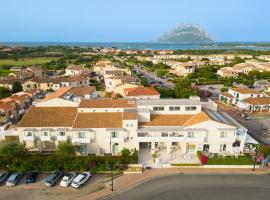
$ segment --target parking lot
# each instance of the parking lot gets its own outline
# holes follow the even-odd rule
[[[67,200],[71,199],[73,200],[83,196],[99,190],[104,188],[105,186],[104,182],[107,177],[106,175],[98,174],[94,174],[89,181],[88,181],[79,189],[72,188],[71,186],[67,187],[61,187],[58,182],[54,187],[46,187],[44,183],[49,174],[40,174],[37,179],[36,183],[30,184],[24,184],[25,179],[23,178],[17,186],[12,187],[8,187],[4,185],[0,185],[0,200],[48,200],[46,199],[55,200]]]

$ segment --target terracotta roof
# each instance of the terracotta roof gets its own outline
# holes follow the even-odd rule
[[[151,95],[160,95],[160,94],[156,89],[152,87],[147,87],[149,88],[141,86],[140,87],[126,88],[124,90],[125,95],[128,96],[136,96]]]
[[[0,102],[0,110],[8,111],[9,110],[13,109],[13,107],[10,103],[6,103]]]
[[[71,107],[38,107],[32,106],[29,110],[24,116],[20,122],[19,121],[18,127],[71,127],[75,119],[77,112],[77,108]]]
[[[35,77],[29,80],[29,81],[37,83],[53,83],[53,79],[42,77]]]
[[[96,91],[96,87],[94,86],[87,86],[83,87],[74,87],[70,88],[68,92],[77,96],[83,96],[88,95]]]
[[[200,113],[194,115],[185,122],[184,126],[192,126],[192,125],[200,123],[206,121],[210,120],[209,116],[204,112],[200,112]]]
[[[258,97],[256,98],[249,98],[242,100],[245,102],[252,105],[269,105],[270,103],[270,98],[264,97]]]
[[[232,90],[239,93],[244,94],[261,94],[255,90],[247,88],[231,88],[231,90]]]
[[[140,121],[139,126],[190,126],[194,124],[200,123],[205,121],[210,120],[210,119],[207,114],[206,114],[203,112],[193,115],[181,114],[155,114],[151,115],[151,121],[149,122],[141,122]]]
[[[79,108],[135,108],[136,106],[136,102],[135,100],[117,99],[92,99],[90,100],[82,100],[79,105]]]
[[[52,99],[59,98],[65,94],[65,93],[69,91],[71,87],[63,87],[59,89],[55,92],[54,92],[46,97],[47,98],[45,98],[40,101],[47,101]]]
[[[11,84],[15,82],[17,82],[24,83],[25,81],[21,79],[13,78],[9,79],[11,78],[7,79],[0,79],[0,84]]]
[[[223,92],[221,95],[225,96],[229,98],[233,98],[235,97],[227,92]]]
[[[96,88],[93,86],[88,86],[84,87],[63,87],[56,91],[57,92],[52,93],[45,98],[40,101],[46,101],[57,98],[61,98],[68,93],[73,94],[77,96],[82,96],[88,95],[96,91]]]
[[[138,118],[137,113],[136,111],[133,111],[129,112],[124,112],[123,115],[123,120],[136,120]]]
[[[103,113],[78,113],[78,114],[74,123],[73,128],[122,128],[122,114],[124,114],[120,112],[112,113],[105,112]]]
[[[65,69],[70,70],[83,70],[84,69],[83,65],[67,65],[69,66]]]

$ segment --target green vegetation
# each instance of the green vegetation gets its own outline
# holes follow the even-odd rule
[[[182,79],[179,79],[176,81],[174,89],[175,95],[178,98],[189,98],[191,96],[196,94],[191,85],[191,80],[190,80],[186,78]]]
[[[12,94],[11,93],[9,89],[5,87],[0,87],[0,99],[8,97]]]
[[[11,92],[14,94],[15,93],[20,92],[24,89],[23,88],[20,82],[17,81],[12,84],[12,88]]]
[[[246,156],[232,157],[226,156],[228,157],[218,157],[216,156],[212,158],[210,157],[208,160],[207,165],[250,165],[254,164],[254,162],[251,158],[250,156]]]
[[[125,154],[122,156],[91,156],[93,155],[82,156],[68,155],[67,152],[70,152],[71,149],[69,145],[64,145],[57,150],[58,153],[53,154],[25,153],[23,145],[16,142],[11,143],[5,143],[0,145],[0,170],[8,170],[24,172],[32,170],[43,172],[53,171],[58,169],[62,169],[66,171],[78,171],[91,170],[92,172],[103,171],[108,171],[107,163],[120,164],[133,164],[138,162],[138,158],[137,151],[130,152],[130,155]],[[65,153],[65,156],[59,154],[60,152]]]
[[[59,144],[57,148],[55,153],[57,154],[55,155],[66,157],[71,155],[75,155],[75,146],[68,142],[63,142]]]
[[[7,59],[0,59],[0,66],[24,66],[28,65],[43,64],[49,62],[53,60],[57,60],[59,58],[49,57],[36,57],[32,58],[31,57],[27,58]]]

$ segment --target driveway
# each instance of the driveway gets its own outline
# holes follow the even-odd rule
[[[104,199],[111,200],[150,200],[173,200],[175,199],[188,200],[252,200],[256,199],[261,200],[268,200],[270,195],[270,175],[223,175],[219,174],[213,175],[183,175],[173,175],[156,178],[137,186],[134,188]]]

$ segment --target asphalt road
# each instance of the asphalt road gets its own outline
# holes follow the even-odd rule
[[[162,85],[170,89],[173,89],[174,87],[174,83],[170,82],[167,81],[161,78],[157,77],[156,77],[155,73],[147,71],[148,70],[144,70],[138,67],[134,67],[134,71],[135,70],[139,72],[144,76],[147,77],[152,80],[161,81],[163,84]]]
[[[137,186],[132,189],[116,195],[106,198],[106,200],[270,200],[270,176],[268,175],[204,175],[179,175],[172,175],[164,177],[159,177]]]

